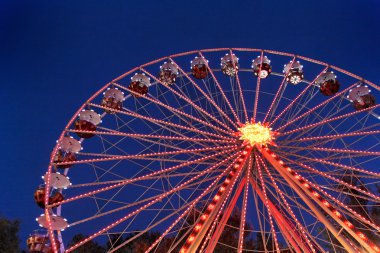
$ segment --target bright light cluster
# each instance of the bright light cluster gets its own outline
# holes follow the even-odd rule
[[[266,124],[263,124],[260,122],[256,123],[247,123],[240,128],[239,127],[240,135],[240,139],[244,141],[246,145],[247,144],[250,144],[251,146],[258,145],[263,145],[265,146],[269,144],[273,144],[274,137],[274,133],[272,132],[272,128],[268,128],[270,127]]]

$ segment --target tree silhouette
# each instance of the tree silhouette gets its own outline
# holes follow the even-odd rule
[[[0,217],[0,252],[15,253],[16,253],[20,252],[19,243],[19,239],[17,234],[19,230],[20,221],[16,220],[12,220],[14,221],[4,218],[6,217]]]
[[[105,248],[101,246],[96,242],[92,240],[72,251],[74,253],[103,253],[107,250]],[[75,234],[71,240],[68,245],[69,247],[77,243],[86,238],[87,237],[82,234]]]

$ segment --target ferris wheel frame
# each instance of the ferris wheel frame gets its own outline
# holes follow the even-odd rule
[[[61,135],[59,137],[58,141],[62,140],[66,132],[75,121],[81,111],[92,101],[106,90],[111,85],[139,70],[144,72],[153,77],[145,68],[151,65],[159,63],[169,59],[174,61],[178,57],[197,54],[202,57],[203,53],[220,52],[238,52],[242,51],[269,55],[276,55],[288,57],[292,59],[298,59],[322,66],[324,70],[329,69],[337,71],[353,78],[360,82],[380,91],[380,87],[373,83],[361,77],[335,66],[319,61],[298,55],[270,50],[243,48],[218,48],[212,49],[196,50],[164,57],[136,67],[114,79],[105,85],[93,95],[83,104],[69,121]],[[357,248],[346,241],[343,237],[339,237],[339,232],[325,217],[321,212],[308,198],[312,197],[314,201],[324,203],[325,199],[320,199],[310,190],[310,195],[299,189],[304,188],[311,189],[319,187],[291,170],[289,166],[268,147],[256,146],[257,150],[269,161],[271,165],[277,169],[285,179],[301,197],[305,202],[309,201],[308,204],[331,232],[337,234],[337,238],[342,245],[350,252],[355,252]],[[260,190],[259,185],[253,184],[249,180],[249,173],[246,182],[238,187],[246,198],[249,185],[256,188],[256,190],[268,204],[272,212],[270,216],[274,219],[281,219],[280,214],[276,213],[276,209],[266,196],[265,188]],[[49,195],[45,194],[45,215],[50,239],[54,253],[59,251],[56,244],[54,232],[51,221],[52,217],[51,210],[49,206]],[[46,176],[45,192],[49,192],[51,188],[51,175],[53,171],[54,157],[60,146],[57,144],[53,149]],[[186,252],[192,252],[199,247],[207,231],[205,228],[201,233],[197,233],[191,241]],[[260,85],[260,78],[258,78],[255,94],[253,117],[254,122],[257,112],[257,107]],[[238,164],[235,171],[240,173],[246,163],[250,160],[248,156],[241,155],[244,162]],[[370,244],[359,238],[359,243],[370,252],[376,252]],[[345,230],[353,232],[354,230],[342,220],[336,219]],[[323,210],[333,217],[335,210],[324,204]],[[297,252],[302,252],[304,245],[297,246],[297,241],[293,238],[291,243],[294,248],[298,248]],[[371,108],[362,111],[367,111],[375,118],[380,119],[380,115],[376,113]],[[289,231],[288,232],[284,226],[281,231],[288,233],[289,238],[298,236]],[[314,81],[303,80],[307,85],[303,92],[310,86],[314,85]],[[261,161],[257,163],[263,170],[267,170],[265,163]],[[283,84],[287,75],[279,73],[272,72],[273,75],[277,75],[283,77]],[[214,247],[217,241],[213,240],[214,243],[208,246],[206,253]],[[242,240],[239,236],[239,252],[242,252]],[[215,226],[211,218],[207,227]],[[56,209],[59,216],[61,212],[61,205]],[[212,217],[221,216],[216,212],[212,212]],[[250,153],[253,147],[249,146],[246,151]],[[241,69],[238,71],[253,71],[250,69]],[[289,107],[296,102],[297,98],[290,103]],[[214,236],[220,235],[221,231],[217,231]],[[159,84],[157,79],[152,85]],[[274,120],[279,119],[282,115],[278,115]],[[240,124],[239,116],[235,116]],[[246,113],[245,119],[247,122],[248,118]],[[276,105],[272,103],[270,108]],[[264,123],[267,118],[268,115],[265,116]],[[219,206],[224,205],[220,201]],[[231,213],[231,209],[225,213]],[[244,229],[244,223],[240,226]],[[209,68],[212,74],[213,69]],[[260,161],[258,157],[255,160]],[[344,92],[340,93],[344,95]]]

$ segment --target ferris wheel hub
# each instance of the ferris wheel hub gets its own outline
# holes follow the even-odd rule
[[[275,138],[275,133],[269,126],[269,124],[258,122],[256,123],[252,121],[243,125],[239,128],[237,129],[239,130],[238,135],[240,136],[240,140],[243,140],[245,145],[255,146],[256,145],[262,146],[273,145],[273,141]]]

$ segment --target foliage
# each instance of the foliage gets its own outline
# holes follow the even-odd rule
[[[82,246],[74,250],[73,253],[103,253],[106,251],[104,247],[101,246],[96,242],[92,240]],[[75,234],[69,244],[69,246],[71,246],[77,243],[86,238],[87,237],[81,234]]]
[[[16,253],[20,252],[19,243],[19,239],[17,234],[19,230],[19,221],[15,220],[10,220],[3,217],[0,217],[0,252],[15,253]]]

